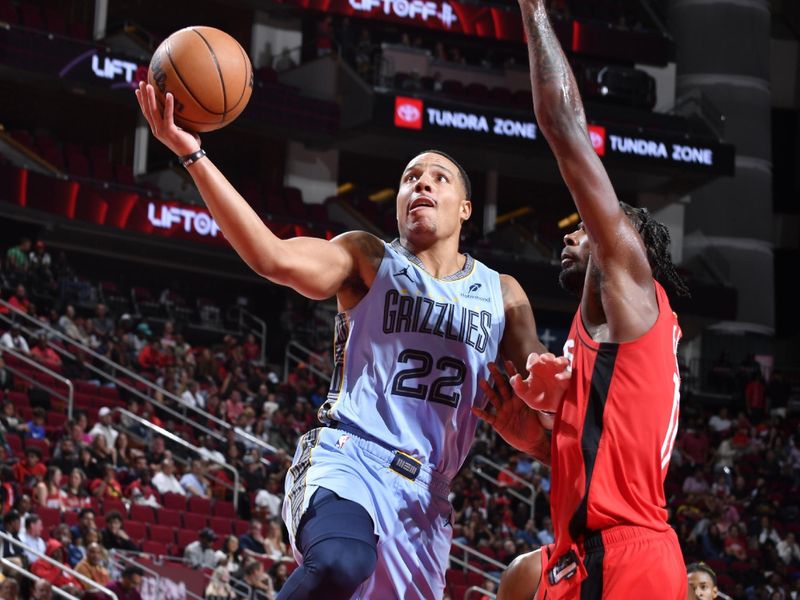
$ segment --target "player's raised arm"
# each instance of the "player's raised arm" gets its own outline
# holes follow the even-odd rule
[[[544,0],[519,0],[528,43],[531,78],[535,115],[540,128],[556,156],[562,175],[572,195],[591,242],[593,258],[601,268],[610,262],[622,262],[626,268],[634,270],[633,277],[638,283],[650,285],[651,275],[644,248],[636,232],[620,208],[614,189],[602,163],[594,150],[589,137],[583,105],[575,79],[565,55],[549,21]]]
[[[370,244],[371,235],[361,232],[346,234],[329,241],[304,236],[283,241],[274,235],[255,212],[211,161],[206,157],[193,162],[188,169],[213,217],[240,257],[258,274],[276,283],[287,286],[312,299],[326,299],[338,293],[348,279],[363,275],[369,270],[363,250],[366,244],[377,253],[382,248],[378,240]],[[173,120],[174,101],[171,93],[167,95],[163,116],[159,113],[153,87],[141,83],[136,95],[142,111],[150,126],[153,135],[179,157],[191,155],[200,149],[200,141],[198,137],[177,127]]]

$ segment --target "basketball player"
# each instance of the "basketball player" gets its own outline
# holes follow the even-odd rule
[[[687,566],[688,584],[688,588],[686,600],[712,600],[719,597],[716,574],[712,568],[705,563],[701,562],[699,563],[692,563]]]
[[[349,232],[330,241],[304,237],[282,240],[274,235],[199,148],[199,139],[173,125],[173,98],[168,94],[163,115],[159,114],[152,86],[141,84],[136,96],[154,135],[182,159],[223,233],[243,259],[260,275],[316,300],[336,296],[340,312],[336,318],[335,363],[329,396],[318,414],[326,425],[302,436],[287,481],[283,515],[297,556],[302,562],[279,592],[278,599],[442,599],[452,534],[448,490],[472,443],[477,421],[470,408],[486,401],[478,386],[498,352],[522,369],[530,352],[543,352],[528,299],[515,279],[495,272],[458,251],[460,227],[471,215],[470,182],[461,166],[441,151],[426,151],[413,158],[402,172],[397,199],[398,240],[388,244],[365,232]],[[541,458],[549,451],[549,441],[536,413],[522,404],[506,414],[510,441]]]
[[[577,230],[565,236],[560,284],[581,297],[564,349],[565,368],[571,368],[571,379],[561,381],[564,394],[560,402],[549,403],[524,392],[517,376],[514,388],[532,408],[556,411],[552,442],[551,509],[556,542],[516,561],[501,583],[499,598],[531,598],[538,582],[538,600],[657,598],[661,600],[684,600],[688,583],[677,537],[667,523],[663,485],[678,425],[679,379],[676,351],[681,331],[664,289],[653,277],[666,277],[680,294],[688,292],[671,264],[668,231],[645,211],[620,203],[588,136],[585,115],[575,79],[549,21],[544,0],[519,0],[528,41],[534,108],[538,123],[552,150],[583,222]],[[502,407],[512,395],[507,386],[501,385],[497,396]],[[531,371],[538,361],[556,361],[552,355],[532,357]]]

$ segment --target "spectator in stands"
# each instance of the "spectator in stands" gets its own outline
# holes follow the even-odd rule
[[[12,577],[8,577],[0,583],[0,600],[19,600],[19,583]]]
[[[6,391],[11,387],[12,383],[12,376],[11,372],[7,369],[4,357],[2,355],[2,350],[0,350],[0,392]]]
[[[91,328],[94,333],[99,336],[109,336],[113,335],[115,328],[113,319],[108,316],[106,304],[98,303],[95,308],[95,316],[90,321]]]
[[[108,589],[116,594],[119,600],[143,600],[139,591],[144,573],[140,567],[136,566],[128,566],[121,572],[120,579],[109,584]]]
[[[45,243],[41,240],[37,240],[28,256],[28,268],[30,275],[43,283],[48,283],[54,280],[52,269],[52,260],[51,255],[47,251]]]
[[[262,532],[262,522],[256,519],[250,520],[250,526],[248,532],[240,536],[239,540],[242,550],[247,554],[265,555],[267,552],[265,546],[265,539]]]
[[[71,528],[73,539],[77,544],[83,541],[85,546],[87,545],[85,541],[90,530],[96,530],[95,513],[92,508],[84,508],[79,511],[78,519],[78,523]]]
[[[62,472],[71,474],[73,470],[79,466],[79,454],[75,444],[71,436],[66,435],[69,431],[70,427],[65,423],[65,435],[63,435],[54,448],[49,464],[51,466],[56,466],[60,468]]]
[[[203,461],[198,459],[191,460],[190,471],[184,474],[180,480],[181,487],[185,490],[187,497],[197,496],[204,498],[211,498],[211,488],[205,474],[206,467]]]
[[[233,535],[227,535],[221,549],[216,551],[215,555],[217,560],[217,564],[222,565],[231,575],[237,572],[241,569],[242,561],[242,554],[239,543],[239,539]]]
[[[734,560],[743,561],[747,560],[747,553],[746,540],[741,534],[739,527],[734,524],[729,527],[727,536],[725,537],[724,544],[724,554]]]
[[[89,448],[94,457],[101,466],[100,470],[105,474],[105,469],[104,465],[113,465],[115,458],[115,449],[109,447],[106,437],[103,435],[95,435]]]
[[[217,537],[214,531],[209,528],[203,528],[198,535],[198,539],[187,545],[184,551],[184,562],[189,566],[196,569],[203,568],[216,568],[218,561],[217,556],[212,546]]]
[[[286,561],[277,561],[270,567],[269,574],[273,584],[273,587],[276,593],[280,591],[288,578],[289,573]]]
[[[92,450],[91,447],[85,446],[81,448],[79,455],[79,467],[85,474],[89,482],[104,476],[104,467],[103,463],[99,462]],[[88,483],[89,491],[91,494],[91,484]]]
[[[25,519],[24,531],[20,532],[20,541],[29,548],[39,553],[44,553],[46,549],[46,544],[42,536],[43,523],[38,515],[33,514],[29,514]],[[29,564],[33,564],[39,557],[31,551],[25,550],[25,554],[28,560]]]
[[[9,248],[6,254],[6,270],[13,275],[18,277],[27,274],[29,267],[29,255],[31,248],[31,240],[28,238],[21,238],[19,245]]]
[[[171,458],[171,452],[165,449],[164,438],[159,436],[154,438],[147,454],[147,461],[153,471],[158,470],[161,466],[164,460]]]
[[[18,284],[12,294],[8,299],[8,303],[19,311],[27,314],[31,312],[31,303],[27,295],[26,287],[22,284]]]
[[[244,412],[245,406],[242,400],[240,392],[238,390],[234,390],[230,393],[230,397],[223,402],[223,418],[231,423],[235,423],[241,414]]]
[[[283,501],[281,491],[281,483],[279,477],[273,474],[269,476],[265,489],[258,490],[254,500],[254,504],[258,517],[265,520],[274,517],[280,516],[281,506]]]
[[[90,484],[90,491],[93,497],[99,500],[112,499],[120,499],[123,497],[122,486],[118,479],[113,465],[109,463],[104,463],[104,478],[93,480]],[[102,439],[100,436],[96,439]]]
[[[103,565],[103,554],[102,549],[98,543],[90,543],[86,549],[86,557],[77,564],[75,570],[82,575],[103,586],[107,586],[110,581],[109,571]],[[89,584],[83,583],[83,588],[87,590],[92,589]]]
[[[187,385],[185,390],[180,397],[182,403],[191,408],[198,408],[203,409],[205,404],[202,394],[199,393],[199,386],[196,380],[190,380]]]
[[[157,474],[153,476],[152,481],[153,486],[162,494],[169,493],[174,493],[186,496],[186,491],[175,476],[175,467],[174,462],[170,459],[164,459],[161,464],[161,470]]]
[[[106,514],[106,526],[101,532],[101,542],[103,547],[107,550],[117,549],[121,550],[138,551],[138,545],[131,540],[127,532],[124,530],[122,518],[119,512],[112,511]]]
[[[726,406],[722,406],[717,414],[712,415],[708,424],[712,431],[723,434],[729,431],[732,425],[733,424],[728,415],[728,409]]]
[[[255,560],[245,563],[240,579],[245,583],[247,587],[234,584],[234,587],[248,600],[272,600],[274,591],[271,580],[264,570],[263,564],[259,561]]]
[[[777,544],[776,548],[778,555],[783,562],[787,565],[800,563],[800,547],[796,541],[795,535],[793,532],[789,532],[784,539]]]
[[[137,362],[139,369],[147,373],[154,374],[159,367],[163,365],[163,360],[160,341],[152,339],[151,336],[146,342],[139,352],[137,358]]]
[[[288,555],[288,549],[284,541],[282,529],[278,515],[269,520],[268,531],[267,535],[264,540],[264,545],[267,555],[274,560],[279,560]]]
[[[61,542],[64,550],[67,563],[74,568],[84,557],[84,551],[78,545],[74,543],[70,528],[66,523],[60,523],[53,532],[53,537]]]
[[[53,596],[52,588],[52,584],[44,579],[40,579],[34,584],[32,594],[31,596],[32,600],[51,600]]]
[[[43,332],[38,335],[36,346],[31,350],[31,356],[38,362],[50,369],[57,372],[61,370],[62,362],[60,356],[49,346],[46,334]]]
[[[18,414],[15,403],[11,400],[6,399],[3,403],[2,415],[0,413],[0,423],[6,433],[15,434],[22,438],[24,438],[27,432],[28,427]]]
[[[199,452],[205,461],[225,464],[225,456],[215,448],[214,438],[209,435],[202,435],[199,440],[201,445]]]
[[[61,469],[56,466],[48,466],[43,481],[37,484],[32,493],[32,499],[36,505],[44,507],[57,509],[61,511],[65,510],[66,506],[66,493],[61,489],[62,473]]]
[[[130,448],[128,435],[124,432],[119,432],[113,450],[112,455],[114,468],[117,469],[127,470],[133,463],[132,449]]]
[[[112,425],[111,409],[104,406],[98,411],[98,421],[89,432],[89,437],[93,439],[100,434],[105,438],[106,446],[109,449],[114,448],[118,433]]]
[[[41,450],[35,446],[30,446],[25,449],[25,460],[19,462],[14,465],[13,469],[16,480],[25,487],[31,488],[43,480],[46,474],[47,468],[44,463],[41,462],[42,454]]]
[[[204,600],[223,600],[232,599],[237,597],[236,591],[230,586],[230,573],[225,567],[221,566],[214,569],[208,584],[205,589],[204,594]]]
[[[756,423],[760,422],[764,417],[766,410],[766,383],[760,369],[751,377],[746,386],[744,393],[747,412],[748,417]]]
[[[49,445],[51,441],[46,437],[45,420],[46,414],[43,408],[38,406],[32,410],[32,419],[26,423],[27,426],[26,439],[42,440]]]
[[[3,531],[15,539],[21,541],[20,537],[21,519],[20,514],[15,510],[11,510],[3,515],[2,524],[3,522]],[[12,544],[3,539],[2,548],[2,556],[9,559],[13,559],[19,566],[23,566],[23,564],[27,559],[23,550],[20,546]]]
[[[58,327],[67,336],[83,344],[87,344],[89,341],[88,337],[78,327],[75,321],[76,315],[74,307],[71,305],[67,305],[64,314],[58,319]]]
[[[30,349],[26,339],[22,334],[19,323],[13,322],[10,327],[11,328],[0,337],[0,344],[2,347],[14,350],[24,355],[29,356],[30,354]]]

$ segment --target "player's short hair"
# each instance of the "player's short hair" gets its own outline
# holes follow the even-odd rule
[[[457,161],[451,156],[443,151],[435,149],[427,149],[417,154],[416,157],[422,154],[431,153],[439,155],[445,158],[454,164],[457,168],[459,177],[465,190],[465,196],[467,200],[471,200],[472,194],[471,182],[465,170],[458,161]]]
[[[717,577],[715,572],[709,565],[704,562],[698,562],[689,564],[686,568],[687,575],[696,572],[706,573],[712,580],[714,586],[718,585],[717,584]]]
[[[621,208],[642,237],[647,253],[647,258],[655,279],[661,281],[665,280],[669,282],[679,296],[690,296],[688,288],[682,277],[678,273],[672,261],[669,249],[671,240],[668,228],[663,224],[656,220],[647,209],[634,207],[624,202],[620,201]]]

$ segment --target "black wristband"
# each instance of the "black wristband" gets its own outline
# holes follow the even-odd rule
[[[179,157],[179,161],[181,162],[182,166],[186,168],[199,160],[207,154],[204,149],[200,148],[199,150],[190,154]]]

